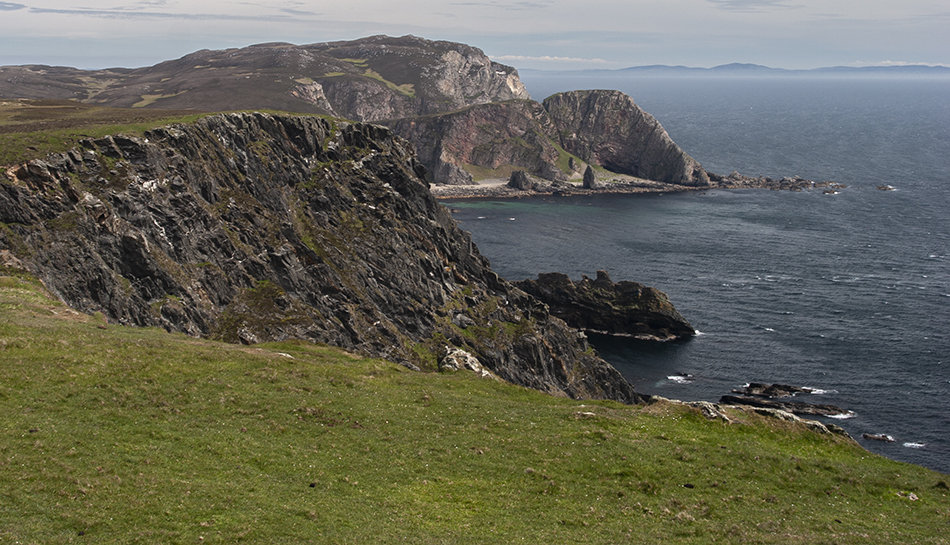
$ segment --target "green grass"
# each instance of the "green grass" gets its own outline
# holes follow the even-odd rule
[[[382,361],[358,358],[335,349],[296,342],[247,347],[200,340],[152,329],[119,327],[67,309],[26,276],[0,279],[0,543],[492,543],[518,541],[528,543],[946,543],[950,522],[947,475],[872,455],[846,439],[824,437],[790,424],[733,412],[742,425],[708,421],[691,408],[663,403],[644,407],[563,399],[466,374],[421,374]]]
[[[410,83],[398,85],[384,78],[379,73],[367,68],[363,75],[381,82],[385,84],[390,89],[411,98],[415,96],[414,84]]]
[[[516,170],[525,170],[524,168],[509,164],[499,166],[498,168],[492,169],[488,167],[470,164],[463,164],[462,168],[473,176],[473,181],[478,182],[489,179],[509,179],[512,173]]]
[[[0,100],[0,167],[18,164],[34,159],[46,157],[50,153],[61,152],[77,146],[83,138],[98,138],[113,134],[139,135],[152,128],[168,124],[192,122],[207,114],[177,110],[160,110],[107,108],[65,100]]]

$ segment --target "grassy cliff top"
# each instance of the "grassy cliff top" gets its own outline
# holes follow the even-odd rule
[[[557,398],[469,374],[421,374],[383,361],[361,359],[332,348],[299,343],[240,346],[200,340],[153,329],[119,327],[66,308],[29,276],[9,268],[0,280],[0,538],[3,543],[210,543],[341,542],[492,543],[515,540],[531,543],[711,543],[946,543],[950,522],[949,476],[872,455],[848,439],[818,434],[801,426],[737,411],[728,412],[740,424],[706,420],[696,409],[669,403],[635,406]]]
[[[168,124],[193,121],[208,114],[192,111],[110,108],[86,104],[69,100],[56,100],[0,99],[0,166],[8,166],[43,157],[51,153],[65,151],[76,146],[83,138],[96,138],[116,133],[138,134],[152,128]]]

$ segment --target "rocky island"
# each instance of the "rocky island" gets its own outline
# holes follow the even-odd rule
[[[663,292],[632,281],[613,282],[606,271],[597,271],[596,278],[592,280],[586,276],[576,282],[571,281],[568,276],[560,273],[541,273],[536,280],[521,280],[513,284],[550,306],[551,312],[573,327],[586,331],[617,336],[626,336],[644,340],[658,340],[662,341],[687,339],[695,335],[695,329],[676,310]]]

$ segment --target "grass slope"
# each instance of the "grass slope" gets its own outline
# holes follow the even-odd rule
[[[787,423],[734,412],[743,425],[708,421],[692,408],[662,402],[647,407],[562,399],[467,374],[421,374],[381,361],[354,357],[335,349],[296,342],[249,347],[199,340],[154,329],[124,328],[70,310],[47,294],[36,281],[23,274],[0,278],[0,543],[491,543],[510,541],[529,543],[947,543],[950,515],[946,475],[872,455],[846,439],[825,437]]]

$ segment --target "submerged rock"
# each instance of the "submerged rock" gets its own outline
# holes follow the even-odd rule
[[[810,393],[814,391],[813,389],[788,385],[756,383],[753,382],[742,388],[732,390],[733,393],[770,398],[776,398],[791,397],[800,393]]]

